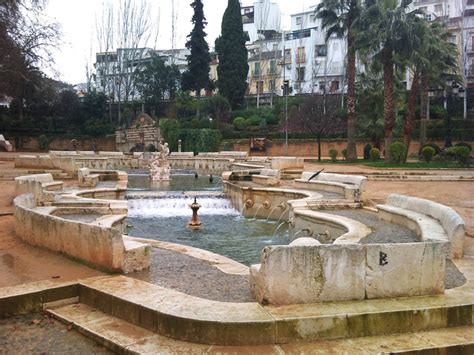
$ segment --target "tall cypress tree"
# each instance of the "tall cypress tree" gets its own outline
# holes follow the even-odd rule
[[[227,98],[234,108],[242,104],[244,99],[245,92],[248,85],[246,81],[249,67],[247,60],[247,50],[245,46],[246,38],[244,34],[239,0],[228,0],[228,5],[223,17],[221,31],[221,36],[216,41],[216,50],[219,58],[218,73],[218,86],[220,94]]]
[[[209,75],[211,58],[209,52],[209,47],[205,39],[207,35],[204,31],[204,28],[207,23],[203,10],[203,5],[201,0],[194,0],[190,6],[194,9],[194,14],[192,18],[192,22],[194,26],[187,38],[186,48],[190,50],[191,54],[187,56],[188,70],[183,74],[182,87],[186,90],[192,90],[196,91],[196,96],[199,97],[201,89],[212,89],[212,84]]]

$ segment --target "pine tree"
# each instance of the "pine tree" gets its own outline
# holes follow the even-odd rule
[[[187,37],[186,48],[190,50],[191,54],[187,56],[188,69],[183,75],[182,85],[183,89],[196,91],[196,96],[199,97],[201,89],[212,89],[212,83],[209,76],[211,58],[209,52],[209,47],[205,39],[207,35],[204,31],[204,28],[207,23],[203,10],[203,5],[201,0],[195,0],[190,5],[194,10],[194,14],[192,18],[192,22],[194,25],[193,29]]]
[[[234,108],[242,104],[247,86],[246,78],[248,73],[247,50],[245,46],[246,38],[244,34],[243,29],[239,0],[228,0],[228,5],[223,17],[221,31],[221,35],[216,41],[216,50],[219,58],[218,73],[218,86],[220,94],[227,98]]]

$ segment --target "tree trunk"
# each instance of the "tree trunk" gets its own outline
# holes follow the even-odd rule
[[[408,153],[411,140],[411,136],[413,129],[413,124],[415,117],[415,113],[416,103],[418,95],[419,79],[419,73],[417,68],[415,68],[412,84],[408,101],[407,106],[407,111],[405,116],[404,129],[404,141],[406,145],[407,149],[407,155]],[[407,156],[404,160],[406,161]]]
[[[357,160],[357,156],[355,140],[355,76],[356,72],[354,44],[354,40],[352,32],[349,32],[348,37],[347,78],[348,87],[347,104],[347,110],[348,108],[347,117],[347,160],[352,162]]]
[[[428,113],[428,101],[429,81],[429,77],[425,74],[421,74],[421,90],[420,113],[420,149],[426,144],[426,133]]]
[[[390,163],[392,159],[390,153],[390,146],[393,140],[394,116],[393,86],[394,77],[393,60],[393,56],[392,49],[389,45],[383,49],[383,64],[384,86],[384,129],[385,147],[385,151],[384,158],[386,163]]]

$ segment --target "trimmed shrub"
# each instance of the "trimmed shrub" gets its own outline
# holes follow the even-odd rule
[[[379,160],[380,158],[380,153],[379,149],[375,148],[371,148],[369,154],[370,159],[374,161]],[[365,160],[365,157],[364,158]]]
[[[347,148],[343,148],[345,149],[342,149],[341,153],[345,161],[347,159],[347,155],[348,153]]]
[[[454,146],[447,149],[447,154],[453,156],[458,162],[461,166],[465,166],[469,165],[470,153],[468,147],[464,146]]]
[[[233,124],[234,126],[237,130],[245,130],[247,126],[247,120],[243,117],[237,117],[233,120]]]
[[[331,159],[332,162],[336,162],[338,154],[337,150],[332,148],[329,151],[329,155]]]
[[[430,147],[435,150],[434,155],[438,155],[441,151],[441,148],[435,143],[428,143],[424,145],[423,146],[420,151],[422,155],[422,152],[425,147]]]
[[[39,148],[42,150],[48,150],[49,146],[49,140],[46,135],[40,135],[38,138]]]
[[[407,148],[406,145],[400,142],[395,142],[391,144],[389,148],[391,159],[393,163],[399,164],[404,161],[407,152]]]
[[[425,146],[422,150],[422,155],[424,159],[427,163],[431,162],[432,159],[435,154],[435,149],[429,146]]]
[[[363,152],[364,160],[368,160],[371,159],[371,152],[372,148],[371,144],[366,144],[364,147],[364,148]]]
[[[471,153],[472,149],[472,148],[470,144],[465,142],[461,142],[457,143],[453,146],[458,147],[459,147],[463,146],[468,148]]]

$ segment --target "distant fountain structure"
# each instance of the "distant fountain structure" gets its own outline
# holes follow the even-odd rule
[[[150,179],[153,181],[170,181],[170,165],[168,159],[170,152],[168,146],[168,142],[163,144],[160,142],[158,146],[158,151],[153,154],[149,162],[148,166]]]

